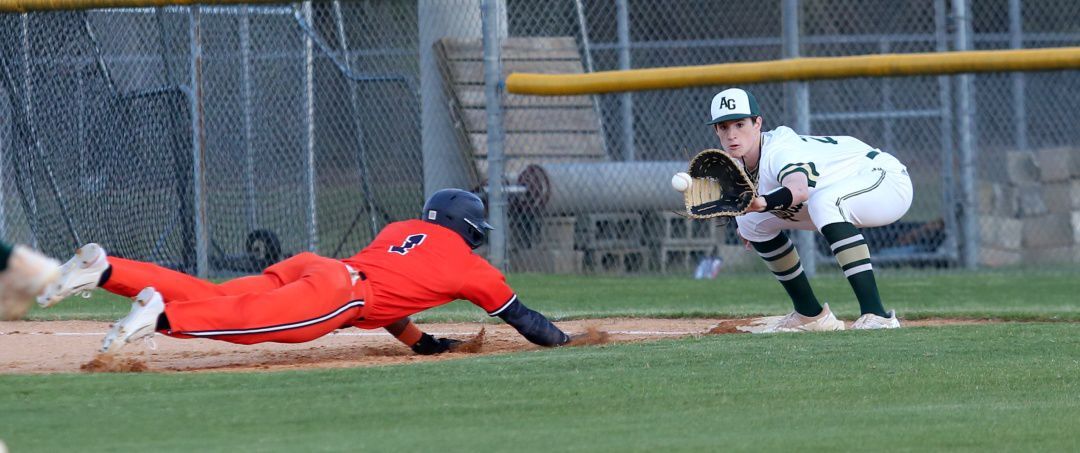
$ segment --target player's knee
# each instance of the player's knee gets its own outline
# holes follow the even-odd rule
[[[808,213],[814,226],[820,231],[822,226],[834,223],[851,221],[845,212],[844,206],[842,202],[836,199],[812,198],[807,204]]]
[[[738,217],[736,219],[739,234],[745,239],[752,242],[763,242],[775,238],[782,230],[774,225],[766,221],[767,219],[755,214],[759,213],[752,213]]]

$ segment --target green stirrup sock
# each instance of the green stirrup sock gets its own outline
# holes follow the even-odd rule
[[[862,315],[870,313],[883,317],[887,315],[880,298],[870,259],[870,252],[865,240],[858,229],[852,224],[848,222],[840,222],[826,225],[820,230],[828,242],[837,261],[848,280],[859,302]]]
[[[763,242],[751,242],[752,245],[787,292],[793,303],[795,311],[805,316],[813,317],[821,313],[823,309],[813,292],[808,279],[803,269],[796,249],[794,245],[782,231],[777,237]]]

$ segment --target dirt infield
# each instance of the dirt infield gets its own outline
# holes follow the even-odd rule
[[[107,322],[63,321],[39,322],[15,322],[0,322],[0,374],[70,373],[75,372],[162,372],[251,371],[373,366],[453,359],[471,356],[541,349],[526,341],[507,325],[468,323],[422,324],[422,329],[435,335],[468,340],[467,352],[456,352],[433,356],[417,356],[383,331],[341,330],[312,342],[297,344],[267,343],[247,346],[218,341],[198,339],[181,340],[161,335],[154,336],[154,350],[147,344],[135,343],[126,347],[114,357],[96,354],[108,326]],[[736,327],[748,324],[753,318],[731,319],[635,319],[614,318],[558,322],[570,334],[582,334],[575,344],[591,347],[601,344],[635,342],[697,335],[741,333]],[[906,326],[969,324],[986,321],[937,319],[907,322]]]

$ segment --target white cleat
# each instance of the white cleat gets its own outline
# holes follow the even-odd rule
[[[115,323],[105,337],[102,344],[101,352],[106,353],[114,352],[127,344],[137,340],[150,337],[155,333],[158,319],[163,312],[165,307],[162,296],[152,287],[148,287],[141,290],[134,299],[130,313]]]
[[[21,245],[16,245],[9,256],[6,270],[0,273],[0,320],[14,320],[22,318],[30,307],[35,297],[47,287],[57,280],[60,274],[60,264],[55,260],[29,248]]]
[[[781,318],[774,323],[763,329],[758,333],[793,332],[820,331],[836,331],[845,329],[845,324],[834,316],[826,302],[821,313],[814,317],[809,317],[802,315],[795,311]]]
[[[864,314],[857,319],[850,328],[860,330],[885,329],[893,329],[902,327],[896,315],[894,310],[890,310],[887,317],[883,317],[870,313]]]
[[[60,267],[60,276],[51,284],[46,286],[45,290],[37,298],[38,304],[43,308],[48,308],[74,294],[81,292],[88,294],[90,290],[97,288],[101,276],[109,266],[105,250],[96,243],[89,243],[78,249],[75,255]]]

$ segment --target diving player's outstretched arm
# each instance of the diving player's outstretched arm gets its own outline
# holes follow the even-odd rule
[[[550,347],[563,345],[570,341],[570,337],[555,325],[542,314],[527,307],[515,296],[514,299],[501,310],[494,314],[513,327],[524,337],[531,342],[541,346]]]

